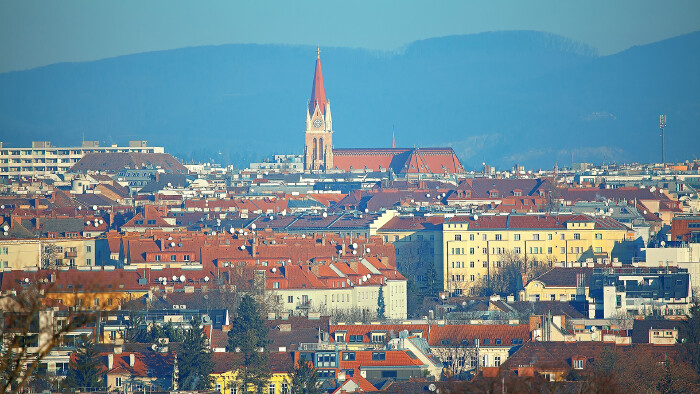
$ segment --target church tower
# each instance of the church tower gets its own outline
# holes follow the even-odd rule
[[[307,106],[304,155],[304,171],[325,171],[333,168],[332,120],[331,116],[330,103],[326,98],[323,80],[320,58],[320,49],[318,49],[315,71],[310,100]]]

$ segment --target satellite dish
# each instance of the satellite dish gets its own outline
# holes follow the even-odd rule
[[[358,245],[357,243],[353,243],[352,246],[353,249],[357,249]]]
[[[4,231],[8,231],[9,229],[9,227],[6,223],[3,227]]]
[[[256,226],[257,227],[255,223],[254,223],[252,224],[251,224],[250,228],[254,230],[255,228],[256,230]]]
[[[371,274],[367,274],[366,276],[368,280],[371,279]]]
[[[241,245],[239,248],[241,249],[239,250],[245,250],[245,245]]]
[[[366,207],[364,211],[366,212],[364,213],[366,213],[370,212],[369,211],[368,207],[367,209]]]
[[[212,231],[211,235],[215,236],[216,235],[216,231]]]
[[[302,239],[305,239],[306,238],[306,234],[302,234]]]
[[[180,279],[181,282],[185,282],[186,277],[183,275],[181,275],[179,279]]]
[[[207,276],[205,276],[204,279],[205,282],[208,282],[210,278]]]
[[[170,246],[173,247],[175,247],[175,243],[173,242],[171,242]]]
[[[426,198],[430,198],[431,196],[428,192],[426,195]]]
[[[170,235],[168,238],[168,240],[172,240],[173,239]]]
[[[434,392],[436,391],[436,385],[433,383],[431,383],[428,387],[429,391]]]
[[[30,279],[29,278],[25,278],[24,281],[25,283],[29,283],[30,281]]]
[[[322,216],[325,218],[328,216],[327,213],[328,212],[323,212]]]
[[[357,253],[356,249],[355,251],[354,249],[352,252],[353,255],[356,255]]]
[[[478,215],[474,215],[473,218],[474,221],[477,221],[478,219]]]
[[[275,273],[277,271],[276,267],[273,267],[271,270],[271,272]]]
[[[95,212],[98,208],[97,205],[93,205],[92,208]]]
[[[86,223],[86,226],[90,226],[91,222],[91,221],[88,220]]]
[[[0,208],[1,209],[5,209],[5,205],[1,205]]]
[[[234,234],[235,232],[235,230],[232,226],[229,230],[229,231],[230,234]]]
[[[175,275],[173,275],[172,278],[173,281],[175,281],[179,278]]]
[[[366,248],[366,253],[370,253],[371,249],[370,251],[370,248]]]

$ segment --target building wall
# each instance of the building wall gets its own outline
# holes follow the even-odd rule
[[[81,147],[52,147],[50,143],[41,141],[42,142],[33,142],[33,148],[0,148],[0,179],[12,179],[20,177],[32,177],[45,176],[49,174],[64,174],[87,153],[118,152],[164,153],[164,147],[133,146],[125,147],[112,146],[108,147],[91,146]]]
[[[33,267],[41,268],[41,259],[51,259],[57,266],[93,266],[97,264],[95,253],[95,240],[82,238],[51,238],[38,240],[31,239],[15,240],[0,240],[0,265],[3,270],[20,270]],[[51,258],[48,253],[52,254]]]
[[[442,230],[405,230],[379,229],[376,234],[383,237],[384,242],[394,243],[396,251],[396,257],[397,267],[404,276],[412,279],[420,286],[426,286],[428,281],[429,272],[431,267],[433,268],[439,281],[443,280],[442,276],[443,250]]]
[[[603,255],[609,258],[614,256],[625,249],[620,255],[631,259],[631,255],[627,252],[627,230],[594,229],[594,223],[582,222],[567,223],[568,228],[543,229],[469,229],[468,223],[448,222],[443,225],[443,283],[444,289],[451,292],[468,291],[480,278],[491,274],[498,269],[504,254],[513,253],[525,259],[533,258],[543,262],[575,262]]]
[[[281,309],[297,315],[312,311],[330,312],[335,310],[352,312],[357,311],[366,311],[367,315],[373,317],[377,314],[379,285],[363,285],[352,287],[329,289],[273,289],[274,295],[278,296],[281,305]],[[406,297],[406,280],[387,280],[383,290],[383,295],[385,303],[385,316],[389,319],[405,319],[407,314]]]
[[[209,375],[212,379],[212,387],[222,394],[232,394],[235,392],[230,388],[234,385],[240,386],[240,383],[237,378],[237,372],[232,370],[224,373],[213,373]],[[271,377],[269,383],[260,391],[267,394],[269,391],[269,385],[274,384],[274,394],[282,394],[282,385],[286,383],[290,389],[287,393],[291,392],[291,378],[290,373],[274,372]],[[241,393],[244,391],[238,388],[237,393]],[[255,392],[252,388],[247,392]]]

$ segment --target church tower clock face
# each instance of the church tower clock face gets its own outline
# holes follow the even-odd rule
[[[320,128],[322,124],[322,123],[321,119],[317,118],[313,120],[313,126],[316,128]]]

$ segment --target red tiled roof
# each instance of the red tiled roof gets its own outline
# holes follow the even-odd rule
[[[399,332],[406,330],[410,332],[421,331],[424,338],[427,338],[429,333],[429,325],[425,324],[364,324],[360,325],[350,324],[345,325],[330,325],[330,342],[335,342],[334,333],[337,331],[346,331],[345,341],[349,342],[351,336],[363,336],[363,343],[370,343],[371,340],[370,335],[371,332],[383,332],[389,335],[393,334],[394,337],[398,337]],[[390,335],[386,339],[391,339]]]
[[[407,149],[385,148],[351,148],[349,149],[333,149],[334,167],[345,171],[360,170],[378,171],[391,169],[395,173],[432,173],[436,174],[453,173],[462,173],[464,169],[452,148],[411,148]]]

